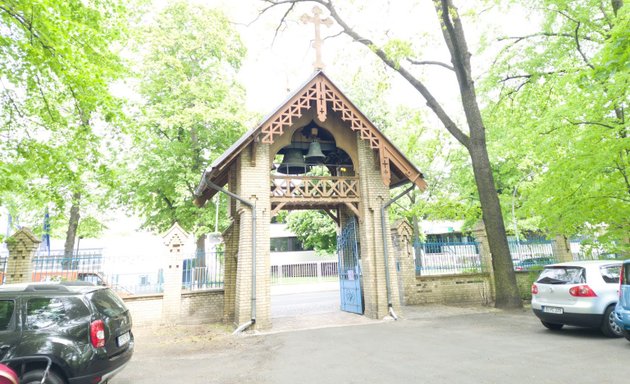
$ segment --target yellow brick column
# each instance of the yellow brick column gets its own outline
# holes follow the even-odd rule
[[[568,240],[565,236],[561,235],[556,235],[552,242],[552,246],[553,254],[557,262],[568,262],[573,261],[573,255],[570,248],[570,244]]]
[[[360,180],[361,201],[359,205],[359,211],[361,215],[359,223],[361,257],[363,273],[363,282],[365,306],[365,316],[372,318],[383,318],[389,315],[388,307],[384,250],[384,246],[388,247],[388,255],[394,255],[390,237],[390,226],[387,212],[385,212],[385,229],[381,225],[381,207],[390,200],[389,187],[384,184],[381,175],[379,162],[377,153],[370,147],[368,143],[357,136],[357,143],[359,160],[358,169]],[[390,283],[392,307],[396,313],[400,310],[399,293],[394,279]],[[394,257],[388,257],[388,264],[390,277],[395,276],[395,262]],[[385,231],[387,244],[383,244],[383,230]]]
[[[183,256],[184,246],[189,236],[176,222],[163,236],[164,245],[166,246],[166,252],[164,274],[162,312],[162,322],[171,323],[177,322],[180,318],[182,288]]]
[[[9,257],[7,262],[5,283],[26,283],[32,281],[32,261],[36,251],[41,241],[37,239],[29,228],[23,227],[5,241],[9,252]]]
[[[398,283],[399,295],[401,299],[401,304],[405,305],[411,303],[411,297],[416,286],[415,252],[413,246],[413,227],[405,220],[398,220],[391,230],[393,247],[395,251],[395,257],[397,265],[396,272],[398,279]]]
[[[257,143],[251,143],[252,148],[242,151],[237,164],[237,195],[254,205],[256,212],[256,224],[255,241],[256,247],[255,265],[253,265],[253,221],[252,208],[240,202],[236,202],[236,210],[239,217],[239,239],[235,299],[235,323],[243,325],[252,319],[252,267],[256,269],[255,296],[255,329],[267,329],[271,327],[270,250],[269,230],[270,216],[270,174],[269,145]]]

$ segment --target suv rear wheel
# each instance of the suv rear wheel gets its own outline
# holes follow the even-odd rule
[[[623,336],[621,327],[615,322],[614,315],[614,305],[611,305],[605,310],[603,322],[601,326],[601,330],[604,335],[608,337],[619,337]]]
[[[41,384],[44,373],[44,370],[35,370],[26,373],[22,378],[20,382],[22,384]],[[58,376],[55,372],[51,370],[48,373],[44,384],[66,384],[64,380]]]

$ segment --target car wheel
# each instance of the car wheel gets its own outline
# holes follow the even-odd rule
[[[541,321],[542,325],[551,330],[559,330],[562,328],[564,324],[552,323]]]
[[[626,330],[622,330],[623,335],[629,342],[630,340],[630,332]]]
[[[34,370],[26,373],[21,379],[20,384],[41,384],[44,373],[44,370]],[[65,382],[58,374],[51,370],[49,371],[43,384],[66,384]]]
[[[601,326],[601,330],[604,335],[608,337],[620,337],[623,335],[621,327],[615,322],[614,305],[611,305],[605,310],[603,322]]]

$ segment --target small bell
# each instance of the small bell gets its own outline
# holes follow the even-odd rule
[[[317,140],[310,143],[308,153],[304,158],[307,164],[322,164],[326,157],[322,152],[320,143]]]

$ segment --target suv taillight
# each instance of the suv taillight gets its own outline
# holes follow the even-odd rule
[[[96,348],[101,348],[105,346],[105,333],[104,324],[102,320],[94,320],[90,325],[90,337],[92,345]]]
[[[531,289],[531,294],[533,295],[538,294],[538,288],[536,284],[532,284]]]
[[[569,293],[573,296],[578,297],[597,297],[596,293],[587,285],[579,285],[573,287],[569,289]]]

